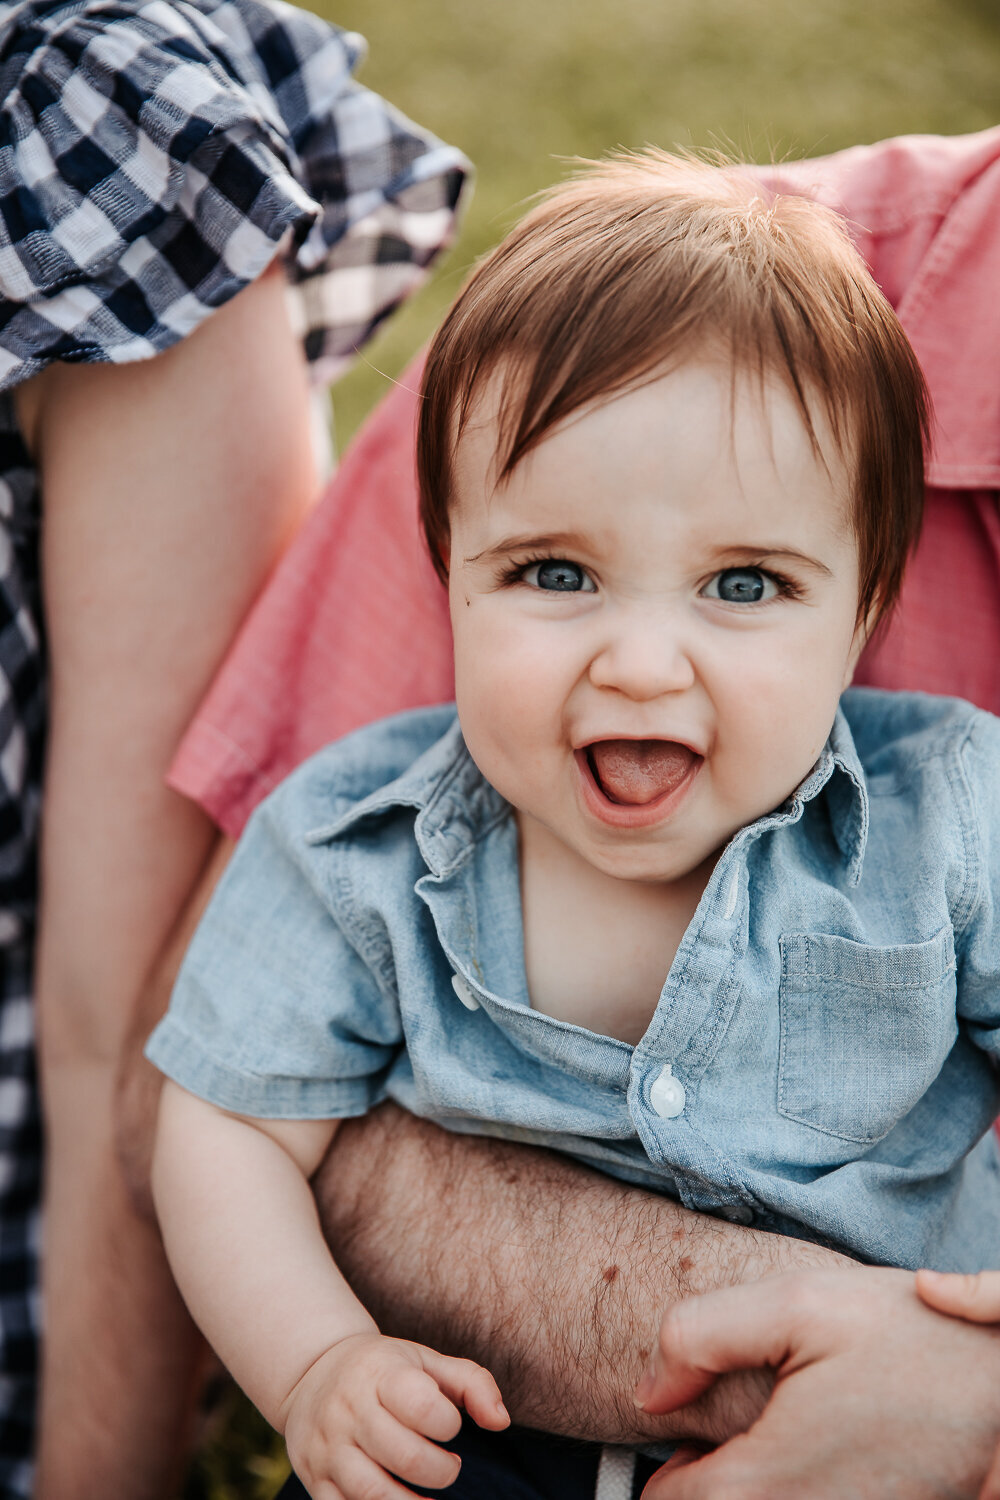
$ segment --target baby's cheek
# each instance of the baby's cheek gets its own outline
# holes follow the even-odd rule
[[[818,663],[812,673],[791,669],[784,682],[770,682],[760,685],[748,730],[748,739],[752,739],[763,764],[769,766],[779,800],[788,795],[810,771],[828,738],[840,700],[839,685],[824,672],[822,663]]]
[[[802,665],[772,658],[767,667],[748,662],[739,682],[730,694],[726,714],[719,719],[714,771],[728,800],[742,809],[744,821],[748,813],[759,816],[784,799],[810,770],[827,738],[836,708],[837,696],[802,669]]]

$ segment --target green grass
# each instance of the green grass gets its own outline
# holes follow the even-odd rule
[[[181,1500],[272,1500],[289,1472],[283,1443],[234,1385],[221,1385],[214,1394],[212,1411],[207,1420],[197,1459],[188,1478]]]
[[[618,145],[724,146],[751,157],[815,155],[898,133],[975,131],[1000,121],[1000,6],[996,0],[616,0],[318,0],[311,9],[368,37],[371,53],[359,76],[414,118],[465,150],[477,166],[477,185],[457,243],[425,289],[395,318],[336,389],[334,400],[340,446],[439,321],[470,263],[501,236],[525,198],[560,175],[560,158],[598,154]],[[283,1476],[282,1458],[262,1422],[231,1396],[211,1432],[183,1500],[270,1500]]]

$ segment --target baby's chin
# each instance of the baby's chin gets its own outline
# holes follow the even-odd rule
[[[604,852],[579,851],[589,864],[611,878],[639,884],[660,885],[680,882],[705,870],[710,871],[721,850],[714,849],[707,853],[701,850],[666,854],[662,851],[632,851],[609,850]]]
[[[666,840],[660,843],[649,837],[649,830],[641,841],[615,830],[598,830],[593,838],[579,836],[575,830],[568,835],[556,825],[522,810],[516,810],[522,845],[554,840],[570,856],[603,875],[612,879],[640,884],[661,885],[683,880],[699,873],[710,873],[722,846],[687,848]]]

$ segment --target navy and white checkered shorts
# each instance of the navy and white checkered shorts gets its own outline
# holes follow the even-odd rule
[[[281,255],[301,306],[301,336],[317,383],[330,381],[380,322],[416,285],[450,235],[466,165],[461,155],[416,126],[352,78],[364,41],[278,0],[30,0],[0,4],[0,1498],[28,1496],[38,1330],[37,1265],[40,1138],[30,1005],[39,800],[44,749],[46,680],[37,547],[40,507],[37,473],[17,427],[11,390],[54,361],[122,363],[150,357],[175,344]]]

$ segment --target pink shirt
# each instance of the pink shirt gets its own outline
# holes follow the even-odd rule
[[[924,532],[907,574],[898,611],[863,656],[855,680],[873,685],[957,694],[1000,714],[1000,178],[1000,128],[961,138],[907,137],[762,172],[772,186],[813,195],[843,214],[875,277],[900,316],[929,381],[935,413]],[[169,777],[171,785],[200,803],[225,831],[237,834],[257,802],[299,762],[326,742],[378,717],[452,696],[451,647],[446,599],[419,537],[413,451],[418,361],[369,418],[319,505],[276,570],[245,623],[179,750]]]

